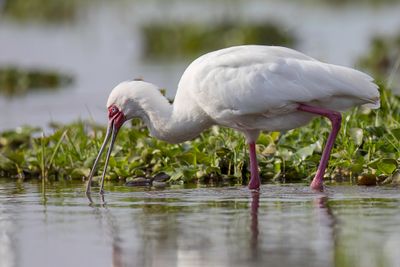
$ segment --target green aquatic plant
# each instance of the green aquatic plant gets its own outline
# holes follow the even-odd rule
[[[390,87],[394,87],[393,89],[400,92],[400,81],[399,77],[400,73],[400,33],[392,36],[376,36],[372,39],[369,51],[363,56],[359,59],[357,65],[361,68],[369,72],[374,75],[377,79],[387,82]]]
[[[149,136],[147,128],[138,120],[134,120],[129,128],[122,128],[112,154],[106,179],[124,181],[133,177],[150,177],[161,172],[169,174],[171,183],[184,183],[196,181],[206,183],[213,182],[246,183],[248,178],[247,146],[242,135],[230,129],[214,127],[203,133],[194,140],[180,144],[169,144]],[[88,122],[79,122],[68,125],[51,125],[54,129],[52,134],[42,136],[40,129],[27,127],[0,133],[0,174],[4,176],[27,177],[43,177],[49,179],[82,179],[87,177],[105,134],[105,128]],[[343,117],[342,128],[334,148],[326,178],[334,180],[355,179],[359,176],[368,174],[374,177],[388,177],[400,167],[400,98],[381,86],[382,106],[380,110],[373,110],[358,108],[345,113]],[[299,181],[312,177],[320,158],[321,150],[330,129],[329,121],[317,117],[309,125],[283,133],[278,132],[262,133],[259,139],[257,149],[262,178],[266,180],[273,179],[281,181]]]
[[[79,1],[73,0],[66,1],[60,0],[4,0],[0,5],[0,12],[5,15],[17,20],[22,21],[32,21],[57,22],[61,22],[70,21],[74,19],[76,15],[76,7]]]
[[[153,23],[145,25],[141,28],[144,44],[144,57],[152,59],[163,59],[193,57],[198,56],[207,52],[230,46],[246,44],[282,45],[291,47],[295,45],[296,39],[292,33],[284,30],[277,24],[270,22],[246,23],[227,21],[223,21],[219,23],[208,24],[192,23]]]
[[[73,78],[69,75],[62,74],[55,71],[42,70],[38,69],[23,69],[12,66],[0,68],[0,94],[8,96],[22,95],[30,91],[39,90],[54,90],[68,85],[73,82]]]

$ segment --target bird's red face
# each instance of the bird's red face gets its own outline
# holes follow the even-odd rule
[[[108,112],[109,122],[113,124],[114,127],[118,130],[123,124],[126,120],[126,118],[123,112],[118,109],[115,105],[110,105],[112,106],[108,107]]]

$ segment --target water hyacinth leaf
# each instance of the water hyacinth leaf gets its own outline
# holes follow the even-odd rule
[[[123,167],[118,167],[120,168],[115,168],[114,170],[116,175],[119,177],[128,177],[130,175],[130,171],[127,168]]]
[[[316,144],[311,144],[311,145],[304,147],[296,151],[298,152],[294,153],[300,158],[302,159],[300,160],[305,160],[305,159],[313,154],[315,150],[316,146]]]
[[[207,176],[206,170],[205,170],[202,168],[201,168],[195,173],[195,177],[198,179],[205,178],[203,177]]]
[[[141,166],[143,164],[138,160],[135,160],[131,161],[127,164],[129,164],[129,169],[132,170],[137,168]]]
[[[14,166],[15,165],[13,161],[6,157],[1,153],[0,154],[0,169],[3,170],[8,171],[13,170]]]
[[[87,168],[91,168],[92,167],[94,162],[96,158],[96,155],[94,154],[92,155],[87,157],[85,161],[83,162],[83,166]]]
[[[315,153],[311,155],[307,158],[307,164],[309,165],[313,168],[315,168],[318,164],[320,162],[321,156],[318,154]],[[315,152],[317,151],[316,149]]]
[[[279,132],[272,132],[268,135],[270,135],[272,140],[275,141],[277,141],[281,135],[281,133]]]
[[[188,181],[192,180],[195,177],[197,170],[198,169],[191,167],[188,166],[183,168],[183,181]]]
[[[225,147],[220,147],[222,148],[218,148],[215,153],[217,153],[215,154],[219,157],[223,157],[230,154],[231,152],[231,150]]]
[[[274,143],[270,143],[262,152],[263,155],[272,155],[276,153],[277,149],[276,145]]]
[[[392,174],[395,169],[397,168],[398,164],[396,160],[395,159],[385,158],[383,159],[382,159],[377,163],[377,167],[379,171],[385,174]]]
[[[366,160],[362,157],[357,157],[353,163],[351,165],[349,162],[348,166],[350,166],[350,170],[355,173],[358,173],[362,171],[364,167],[365,161]]]
[[[281,171],[282,160],[280,160],[279,158],[275,160],[274,165],[274,172],[276,173],[280,173]]]
[[[371,134],[377,137],[381,137],[386,133],[386,129],[382,126],[368,126],[370,127],[366,127],[366,130]]]
[[[288,149],[286,148],[281,148],[277,151],[276,156],[277,156],[281,158],[285,161],[286,161],[290,160],[293,154],[293,151],[292,153],[293,148],[291,148],[291,150]]]
[[[181,161],[186,162],[184,163],[190,164],[194,162],[196,157],[195,153],[189,152],[185,152],[181,154],[176,157]]]
[[[109,167],[110,169],[113,168],[117,167],[118,163],[115,157],[112,155],[109,159],[108,169]]]
[[[396,129],[391,129],[391,132],[394,137],[399,141],[400,139],[400,128],[394,128]]]
[[[88,177],[90,172],[90,169],[88,168],[80,167],[82,168],[77,168],[73,169],[71,173],[70,174],[71,178],[74,179],[79,179],[83,177]]]
[[[350,136],[355,144],[359,146],[362,144],[363,138],[363,130],[360,128],[351,128],[350,131]]]
[[[146,176],[146,172],[141,169],[136,169],[130,174],[133,175],[136,177],[142,177]]]
[[[154,149],[151,153],[154,155],[161,155],[162,153],[163,152],[159,149]]]
[[[257,144],[261,144],[267,146],[271,143],[272,139],[268,134],[262,132],[259,137],[257,141]]]
[[[177,181],[184,177],[182,170],[180,170],[178,171],[173,173],[171,176],[170,180],[173,181]]]
[[[215,174],[220,175],[221,173],[221,172],[220,168],[216,167],[209,166],[207,167],[206,168],[206,172],[208,175],[213,174]]]
[[[351,163],[347,164],[347,166],[350,166],[351,171],[355,173],[358,173],[362,171],[364,166],[362,165],[364,164],[349,164]]]
[[[23,153],[19,151],[8,151],[5,155],[6,157],[14,163],[18,165],[20,165],[24,163],[25,161],[25,157],[24,153]]]

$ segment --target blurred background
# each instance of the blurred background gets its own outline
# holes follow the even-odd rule
[[[46,128],[49,122],[68,123],[80,119],[106,123],[106,102],[110,90],[121,81],[139,78],[152,82],[167,90],[167,96],[173,97],[180,77],[187,65],[198,56],[206,52],[233,45],[250,44],[281,45],[291,47],[323,61],[362,69],[399,92],[400,38],[400,0],[360,0],[356,1],[312,0],[271,0],[257,1],[233,0],[204,1],[164,0],[109,1],[95,0],[0,0],[0,130],[10,129],[27,124]]]

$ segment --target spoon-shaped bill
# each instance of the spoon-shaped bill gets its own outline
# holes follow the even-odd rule
[[[101,179],[100,195],[104,193],[103,189],[104,185],[104,180],[105,176],[109,161],[110,156],[114,145],[115,140],[119,130],[119,128],[117,128],[113,123],[112,129],[112,133],[111,142],[107,152],[105,164],[103,172]]]
[[[113,125],[112,121],[108,124],[106,135],[104,139],[103,143],[100,149],[99,153],[96,158],[93,166],[89,175],[89,177],[86,189],[86,194],[89,194],[91,189],[91,184],[94,173],[99,160],[109,139],[111,135],[111,130],[112,132]]]

